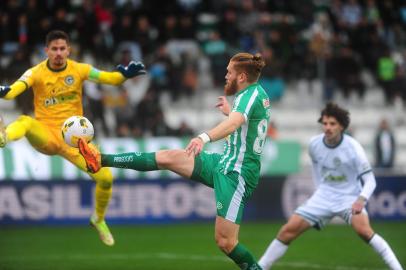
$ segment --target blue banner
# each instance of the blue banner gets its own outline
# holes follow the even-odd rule
[[[367,207],[369,215],[374,219],[387,220],[406,220],[406,176],[383,176],[381,177],[377,177],[377,186],[374,193],[370,199]]]
[[[168,223],[172,222],[212,220],[216,214],[214,194],[212,189],[195,182],[182,180],[164,180],[142,180],[132,181],[120,180],[114,182],[113,194],[106,217],[109,223]],[[64,224],[87,223],[94,207],[94,189],[95,185],[93,181],[80,180],[82,181],[46,181],[40,182],[26,181],[0,182],[0,225],[11,224]]]
[[[153,180],[149,179],[139,180],[115,180],[113,190],[113,194],[106,217],[109,224],[124,223],[128,224],[189,222],[194,221],[213,221],[216,215],[216,208],[213,190],[199,183],[182,179],[165,178]],[[94,207],[94,193],[95,183],[90,180],[77,180],[75,181],[0,181],[0,225],[21,224],[87,224]],[[243,220],[279,220],[289,218],[293,211],[313,194],[314,188],[310,175],[293,175],[286,177],[274,177],[262,178],[258,186],[246,205]],[[399,220],[406,221],[406,176],[392,176],[390,177],[377,177],[377,187],[367,206],[368,213],[372,220]]]

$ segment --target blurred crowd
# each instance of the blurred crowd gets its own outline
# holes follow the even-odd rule
[[[92,64],[100,68],[110,69],[119,63],[126,64],[131,60],[142,60],[148,68],[149,84],[144,96],[132,103],[128,96],[128,90],[125,86],[120,89],[118,96],[109,97],[103,87],[86,84],[85,88],[88,115],[101,123],[104,134],[114,136],[140,136],[189,135],[194,132],[184,123],[178,127],[169,127],[165,122],[158,97],[166,91],[174,102],[182,96],[193,96],[199,89],[199,79],[202,59],[206,59],[210,65],[209,69],[213,87],[222,87],[229,57],[239,51],[261,52],[267,61],[261,80],[271,99],[276,101],[282,98],[287,84],[296,81],[313,82],[316,78],[322,82],[324,101],[332,99],[339,90],[346,99],[355,91],[361,100],[368,91],[363,76],[367,71],[384,92],[385,102],[389,106],[397,99],[406,99],[406,31],[406,2],[399,0],[307,0],[294,1],[274,0],[116,0],[5,0],[0,2],[0,83],[10,83],[17,79],[24,71],[44,58],[43,50],[45,34],[56,28],[66,31],[72,39],[72,58]],[[109,130],[104,117],[105,106],[115,107],[115,130]],[[32,93],[27,91],[16,101],[23,113],[28,113],[33,109],[31,103],[27,101]]]

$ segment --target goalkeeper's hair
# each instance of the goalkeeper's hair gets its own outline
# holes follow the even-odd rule
[[[328,102],[325,107],[321,112],[320,118],[318,120],[319,123],[322,123],[322,120],[323,116],[334,117],[340,124],[344,129],[345,130],[347,129],[350,123],[350,112],[340,107],[336,104],[332,102]]]
[[[60,39],[65,40],[69,45],[70,41],[68,34],[66,32],[59,30],[52,30],[54,31],[50,31],[46,36],[46,46],[48,47],[50,43],[51,42],[55,40]]]
[[[247,75],[247,81],[251,83],[257,81],[261,73],[262,69],[265,65],[265,62],[262,57],[261,54],[257,53],[258,54],[253,55],[249,53],[238,53],[231,58],[230,62],[234,62],[234,67],[238,73],[245,72]]]

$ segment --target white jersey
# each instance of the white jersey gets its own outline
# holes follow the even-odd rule
[[[318,194],[320,192],[333,197],[329,197],[332,199],[338,196],[359,196],[362,189],[361,176],[372,171],[370,164],[362,147],[356,140],[349,136],[344,134],[340,143],[334,147],[327,146],[324,141],[324,134],[320,134],[312,138],[309,147],[309,154],[311,158],[313,166],[313,172]]]

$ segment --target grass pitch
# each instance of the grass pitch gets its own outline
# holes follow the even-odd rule
[[[60,226],[50,227],[46,226],[30,227],[25,226],[13,227],[0,227],[0,270],[128,270],[142,269],[157,270],[204,269],[213,270],[238,269],[230,260],[217,249],[214,240],[214,227],[212,223],[208,224],[158,225],[112,225],[111,228],[116,240],[116,244],[113,248],[105,246],[100,242],[94,229],[86,226]],[[375,270],[388,269],[377,254],[356,235],[347,225],[329,225],[321,232],[310,230],[292,244],[287,253],[275,266],[275,270],[289,269],[302,270],[306,269],[343,270]],[[273,239],[282,223],[243,223],[240,233],[240,241],[249,248],[257,258],[261,256],[268,244]],[[404,267],[406,266],[406,222],[388,223],[378,223],[374,222],[372,227],[389,242]]]

